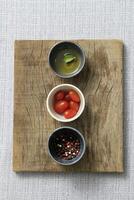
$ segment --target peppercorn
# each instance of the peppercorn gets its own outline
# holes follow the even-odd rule
[[[62,134],[58,137],[56,139],[56,148],[57,154],[60,159],[69,160],[74,158],[79,155],[80,151],[80,142],[77,138],[66,133],[67,134]]]

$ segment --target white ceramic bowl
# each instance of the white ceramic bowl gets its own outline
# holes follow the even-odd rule
[[[48,95],[46,103],[47,107],[47,109],[49,113],[52,117],[58,121],[63,122],[69,122],[73,121],[79,117],[82,113],[84,109],[85,105],[85,100],[84,96],[80,90],[80,88],[79,90],[76,86],[69,84],[63,84],[59,85],[53,88]],[[53,108],[54,95],[60,90],[72,90],[76,91],[80,98],[80,106],[78,111],[75,116],[69,119],[63,118],[65,117],[55,112],[55,110]]]

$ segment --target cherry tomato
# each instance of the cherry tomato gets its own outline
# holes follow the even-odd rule
[[[71,101],[70,95],[68,94],[66,94],[64,98],[66,101]]]
[[[71,90],[70,92],[69,90],[69,95],[71,99],[72,100],[76,102],[80,102],[80,97],[79,96],[75,91]]]
[[[57,101],[54,105],[54,109],[57,113],[61,114],[69,107],[69,103],[68,102],[64,100],[59,100],[61,101]]]
[[[57,101],[62,100],[63,99],[65,95],[64,91],[59,91],[54,95],[54,99]]]
[[[72,110],[73,109],[77,112],[79,109],[79,103],[72,101],[69,102],[69,106]]]
[[[71,109],[67,109],[64,113],[64,117],[67,119],[74,117],[76,114],[77,113],[76,110],[69,108]]]

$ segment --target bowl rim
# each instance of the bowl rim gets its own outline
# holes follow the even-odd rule
[[[64,40],[66,41],[60,41],[55,43],[50,49],[48,55],[48,59],[49,65],[54,73],[58,76],[62,78],[68,78],[66,79],[71,78],[75,76],[80,73],[83,68],[84,68],[86,59],[85,53],[82,47],[74,42],[73,42],[69,40]],[[71,75],[65,76],[67,75],[61,75],[56,72],[53,68],[50,62],[50,57],[51,53],[56,46],[60,44],[64,43],[62,44],[67,43],[69,43],[74,45],[79,48],[82,54],[83,58],[83,63],[80,67],[78,71],[77,71]]]
[[[48,111],[52,118],[53,118],[58,121],[62,122],[66,122],[64,123],[69,122],[76,120],[79,116],[80,118],[80,116],[83,112],[85,107],[85,98],[83,94],[79,88],[71,84],[62,84],[55,86],[49,93],[46,100],[46,106]],[[61,87],[62,86],[68,86],[73,88],[71,89],[74,89],[77,93],[77,90],[80,94],[83,100],[83,104],[80,113],[79,111],[79,115],[77,112],[75,116],[69,119],[60,119],[53,114],[50,109],[49,103],[49,99],[51,95],[54,91],[56,89]]]
[[[68,165],[73,165],[79,161],[83,156],[85,152],[86,148],[86,144],[85,139],[82,133],[77,129],[73,127],[69,126],[63,126],[55,129],[54,130],[51,134],[48,139],[48,152],[51,158],[58,163],[58,164],[68,166],[66,165],[70,166]],[[49,148],[49,143],[50,139],[56,131],[63,129],[65,128],[66,129],[70,129],[78,133],[81,138],[83,142],[83,148],[82,152],[78,158],[74,161],[71,163],[61,163],[61,162],[56,160],[52,155]]]

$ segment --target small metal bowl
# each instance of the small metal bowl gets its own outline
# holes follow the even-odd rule
[[[72,42],[68,41],[61,41],[63,42],[56,43],[51,49],[49,53],[48,60],[49,60],[49,64],[56,75],[62,78],[70,78],[78,74],[83,68],[85,64],[85,54],[82,48],[78,45]],[[55,61],[57,53],[58,52],[64,49],[75,49],[75,51],[77,51],[80,57],[80,65],[76,71],[72,72],[72,73],[67,75],[61,74],[58,72],[57,72],[55,64]]]
[[[52,158],[53,159],[58,163],[62,165],[72,165],[78,162],[83,156],[85,152],[86,145],[85,144],[85,140],[83,136],[77,129],[70,127],[65,126],[54,130],[54,131],[50,136],[48,142],[48,149],[49,153]],[[68,134],[69,138],[70,136],[74,137],[79,140],[80,144],[80,150],[79,154],[75,157],[69,160],[65,160],[59,157],[56,149],[57,142],[58,144],[57,138],[65,134],[66,138]]]

